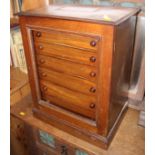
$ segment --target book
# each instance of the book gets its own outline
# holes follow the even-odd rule
[[[19,27],[12,29],[11,31],[10,38],[11,48],[12,64],[15,66],[13,67],[18,67],[21,71],[27,73],[27,69],[25,57],[23,45],[21,34]]]
[[[12,7],[13,5],[12,9],[13,7],[13,12],[14,14],[20,12],[22,7],[22,1],[20,0],[12,0]]]
[[[15,51],[16,49],[15,50],[14,45],[12,35],[10,35],[10,49],[12,58],[12,62],[14,63],[12,63],[14,67],[18,67],[19,66],[18,63],[17,56]]]

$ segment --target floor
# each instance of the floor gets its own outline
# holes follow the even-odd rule
[[[108,151],[103,152],[102,155],[144,155],[145,153],[145,129],[142,127],[137,125],[138,120],[139,116],[139,112],[135,110],[131,109],[129,109],[126,114],[115,136],[108,150]]]

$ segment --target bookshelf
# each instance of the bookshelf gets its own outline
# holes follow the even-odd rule
[[[49,0],[14,0],[10,0],[10,66],[16,68],[17,68],[21,71],[25,73],[27,73],[27,68],[25,58],[24,50],[22,41],[22,37],[21,35],[19,23],[18,16],[14,15],[17,13],[23,11],[30,10],[28,9],[33,9],[47,5],[50,3],[52,3],[52,1],[49,2]]]
[[[11,53],[10,51],[11,55],[11,61],[12,67],[19,68],[19,70],[20,70],[25,73],[27,73],[27,70],[25,58],[23,45],[22,40],[20,29],[18,25],[16,26],[11,28],[10,35],[10,42],[11,48],[10,46]]]
[[[15,14],[21,11],[22,5],[23,0],[10,0],[10,66],[16,68],[17,68],[21,71],[25,73],[27,73],[27,70],[25,58],[23,45],[22,40],[19,24],[18,18]]]

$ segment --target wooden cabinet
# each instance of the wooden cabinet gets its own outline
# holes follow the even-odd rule
[[[23,39],[29,74],[29,78],[32,92],[34,105],[33,112],[35,116],[57,127],[94,144],[101,147],[106,148],[114,134],[120,119],[127,107],[127,94],[129,86],[130,74],[132,59],[132,54],[136,19],[136,15],[139,9],[127,8],[88,7],[72,6],[48,6],[48,7],[32,11],[29,11],[20,13],[20,22]]]
[[[87,152],[75,147],[76,146],[69,146],[71,145],[61,140],[56,139],[54,136],[42,130],[34,129],[34,134],[36,137],[36,141],[35,139],[37,148],[37,150],[42,153],[38,155],[45,155],[43,154],[52,155],[92,155],[90,152],[90,154]]]
[[[39,126],[39,124],[37,124],[38,127],[33,127],[35,126],[28,124],[31,122],[27,123],[26,123],[18,118],[11,116],[11,154],[14,155],[22,155],[20,154],[27,155],[93,155],[93,154],[79,148],[77,146],[67,142],[59,134],[59,139],[54,135],[54,131],[53,134],[53,135],[45,131],[40,129]],[[60,141],[60,136],[61,138],[61,140]]]

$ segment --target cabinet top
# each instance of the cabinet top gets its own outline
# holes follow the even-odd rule
[[[110,7],[92,6],[80,6],[62,5],[50,5],[46,7],[33,10],[25,11],[26,12],[21,12],[17,15],[22,16],[28,16],[47,17],[60,19],[71,20],[86,21],[90,22],[101,23],[105,24],[116,25],[122,22],[127,19],[131,16],[139,12],[139,8],[132,8],[114,7]]]

